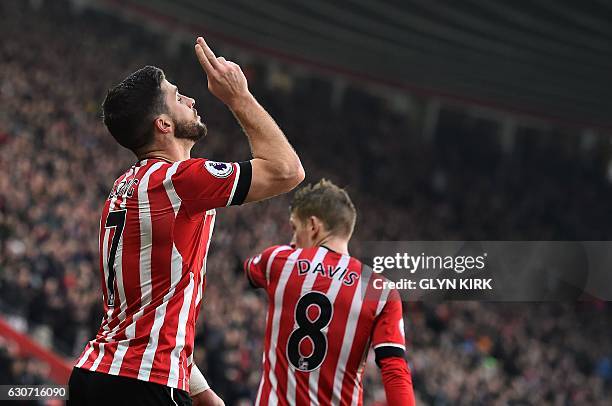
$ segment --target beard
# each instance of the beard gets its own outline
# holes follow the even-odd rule
[[[189,122],[183,121],[179,121],[175,120],[175,137],[181,139],[187,139],[191,140],[195,142],[203,138],[207,135],[207,128],[205,124],[200,121]]]

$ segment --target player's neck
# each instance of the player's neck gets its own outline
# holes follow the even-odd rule
[[[181,161],[189,159],[190,157],[191,146],[178,144],[166,145],[162,147],[153,145],[155,146],[150,147],[145,150],[139,151],[136,154],[139,160],[150,159],[160,159],[171,162]]]
[[[332,251],[342,254],[349,255],[348,248],[348,241],[337,237],[330,236],[324,239],[317,244],[316,245],[324,247]]]

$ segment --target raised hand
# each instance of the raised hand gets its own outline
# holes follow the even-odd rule
[[[205,41],[202,37],[198,37],[195,46],[195,51],[199,62],[207,75],[209,91],[229,107],[231,108],[242,100],[251,96],[248,87],[247,80],[239,65],[222,57],[216,57]]]

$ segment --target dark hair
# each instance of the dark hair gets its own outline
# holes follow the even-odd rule
[[[322,178],[319,182],[314,185],[310,184],[302,188],[295,193],[290,209],[300,220],[305,221],[311,216],[315,216],[321,220],[325,226],[327,230],[336,235],[347,237],[351,236],[355,225],[356,217],[356,209],[347,192],[330,181]]]
[[[102,105],[103,113],[103,121],[111,134],[119,144],[133,151],[148,145],[153,137],[152,124],[154,117],[166,111],[166,105],[162,91],[161,84],[165,77],[164,72],[159,68],[152,66],[146,66],[127,76],[121,83],[109,90]]]

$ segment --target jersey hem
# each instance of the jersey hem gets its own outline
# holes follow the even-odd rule
[[[119,376],[129,378],[136,379],[140,381],[153,383],[189,392],[189,385],[188,381],[184,388],[180,386],[180,382],[176,386],[168,384],[169,376],[165,375],[161,375],[156,373],[151,372],[149,376],[156,379],[143,379],[138,376],[140,371],[134,368],[121,366],[119,374],[112,374],[108,372],[103,372],[99,370],[99,366],[106,366],[110,368],[113,364],[104,363],[100,362],[98,368],[94,371],[88,368],[81,366],[82,367],[73,366],[76,368],[87,370],[93,372],[104,373],[110,375]],[[121,373],[121,370],[125,370],[133,373],[131,374]]]

